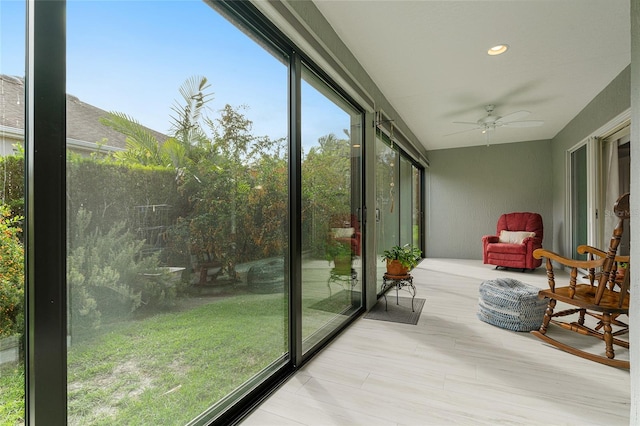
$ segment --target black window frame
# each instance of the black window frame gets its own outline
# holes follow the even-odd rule
[[[25,179],[26,303],[25,424],[67,425],[67,371],[66,180],[66,0],[27,1],[26,32],[27,45],[25,89],[26,109],[25,132],[26,175]],[[302,64],[311,69],[361,114],[364,122],[365,110],[310,59],[306,56],[249,2],[245,1],[205,1],[232,22],[248,30],[259,43],[281,51],[289,58],[289,218],[289,293],[290,353],[289,362],[254,387],[222,413],[216,415],[213,407],[195,419],[190,424],[236,424],[301,366],[360,315],[364,310],[364,305],[345,323],[303,356],[301,324],[301,292],[299,284],[301,279],[301,203],[301,113],[300,93]],[[363,142],[365,126],[361,126]],[[364,179],[361,190],[364,195]]]

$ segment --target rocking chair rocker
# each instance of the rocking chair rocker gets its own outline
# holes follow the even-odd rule
[[[540,259],[545,257],[549,289],[540,290],[538,297],[550,299],[540,329],[530,332],[535,336],[552,345],[571,354],[604,364],[620,368],[629,369],[630,363],[626,360],[615,359],[613,344],[629,349],[629,342],[618,338],[618,336],[628,333],[628,325],[617,318],[621,315],[629,315],[629,268],[622,280],[616,280],[616,271],[614,266],[619,262],[629,262],[629,256],[616,256],[617,251],[624,228],[624,220],[630,218],[629,203],[629,192],[618,198],[613,210],[618,219],[618,223],[613,233],[608,251],[604,252],[589,246],[578,246],[578,253],[589,253],[589,260],[572,260],[543,249],[534,250],[533,257]],[[582,335],[595,337],[605,342],[605,356],[581,350],[547,336],[547,330],[550,323]],[[556,288],[552,260],[571,269],[569,286]],[[589,283],[577,284],[578,268],[588,271]],[[557,301],[573,306],[573,308],[562,310],[554,313]],[[598,321],[595,327],[585,325],[586,314]],[[562,321],[557,318],[578,314],[578,321]],[[612,326],[619,328],[615,333]]]

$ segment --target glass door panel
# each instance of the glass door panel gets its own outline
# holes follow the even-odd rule
[[[421,180],[422,170],[415,166],[412,166],[413,191],[412,192],[412,243],[414,247],[418,247],[424,251],[424,247],[422,247],[421,235],[422,233],[422,216],[421,212],[422,206],[422,189]]]
[[[603,193],[601,209],[604,213],[603,227],[600,231],[600,246],[607,247],[613,230],[617,224],[617,217],[612,213],[612,209],[619,196],[630,191],[630,132],[628,126],[601,140]],[[629,255],[631,234],[629,221],[627,221],[618,249],[618,255]]]
[[[630,156],[631,152],[630,135],[629,135],[619,143],[618,153],[619,159],[618,158],[619,168],[619,191],[621,195],[630,191]],[[631,222],[629,219],[625,225],[625,229],[621,239],[620,245],[618,251],[620,255],[630,255],[630,237],[632,233]]]
[[[376,250],[378,258],[377,271],[377,290],[381,292],[383,275],[386,271],[386,262],[381,261],[384,251],[395,245],[411,245],[421,249],[421,202],[421,171],[401,150],[393,148],[389,139],[383,132],[378,132],[376,140]]]
[[[379,135],[376,140],[376,253],[378,257],[377,266],[377,290],[380,291],[382,286],[382,276],[387,268],[382,259],[382,255],[385,250],[400,243],[400,236],[399,232],[400,226],[398,183],[399,179],[399,154],[382,140],[383,136]]]
[[[302,174],[302,342],[303,353],[308,352],[349,318],[362,304],[362,229],[360,219],[361,193],[361,114],[336,94],[319,77],[303,67],[302,102],[302,137],[303,155],[301,168]]]
[[[401,157],[400,160],[399,181],[400,199],[400,210],[399,214],[400,226],[400,245],[413,245],[413,183],[412,164],[410,160],[405,157]]]
[[[25,424],[25,316],[24,225],[24,190],[25,172],[24,149],[25,97],[25,41],[26,1],[3,1],[0,7],[0,177],[1,198],[0,205],[0,423],[8,425]]]
[[[587,144],[571,153],[571,245],[570,249],[571,255],[574,259],[584,258],[585,256],[577,254],[576,248],[580,245],[588,243],[588,219],[587,196]]]
[[[68,424],[73,425],[108,424],[185,424],[194,419],[212,418],[287,362],[289,349],[287,272],[285,258],[288,251],[287,208],[288,57],[268,50],[202,2],[160,1],[152,2],[68,2],[67,23],[67,98],[68,336]]]

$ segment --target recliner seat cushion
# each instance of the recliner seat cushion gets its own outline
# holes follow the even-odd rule
[[[526,245],[520,244],[493,243],[493,244],[488,245],[487,250],[488,255],[491,257],[492,254],[525,254],[527,249]]]

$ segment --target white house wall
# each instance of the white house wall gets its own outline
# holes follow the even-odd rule
[[[632,219],[637,223],[640,216],[640,172],[640,45],[640,2],[631,0],[631,67],[634,71],[631,77],[631,178],[630,186],[632,193],[630,199]],[[630,351],[631,363],[631,395],[630,425],[640,425],[640,353],[637,349],[640,345],[640,318],[636,315],[630,315],[630,346],[636,350]],[[637,268],[631,274],[631,305],[636,314],[640,305],[640,275]],[[636,226],[634,231],[631,235],[631,265],[640,265],[640,227]]]

